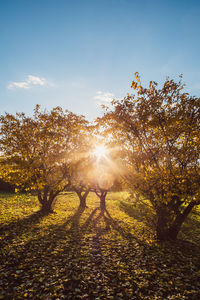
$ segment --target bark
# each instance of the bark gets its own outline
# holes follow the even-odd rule
[[[48,214],[48,213],[52,213],[53,211],[53,207],[52,209],[53,200],[55,199],[48,199],[47,201],[43,202],[42,206],[41,211]]]
[[[175,220],[170,225],[168,224],[169,220],[167,217],[167,211],[165,210],[159,210],[158,213],[157,227],[156,228],[157,238],[161,241],[165,241],[176,240],[182,225],[194,206],[195,204],[194,202],[190,202],[181,214],[180,211],[176,216]]]
[[[53,212],[53,203],[55,198],[58,194],[60,192],[56,192],[54,193],[47,188],[45,188],[43,193],[40,191],[38,191],[38,199],[41,205],[41,211],[46,214]]]
[[[86,198],[82,197],[80,199],[80,206],[82,207],[86,207]]]
[[[106,196],[107,193],[103,193],[100,198],[100,207],[101,211],[105,211],[106,209],[106,204],[105,200]]]
[[[168,225],[167,227],[168,221],[167,214],[165,209],[159,209],[157,212],[157,219],[158,217],[157,221],[156,228],[157,239],[161,241],[166,240],[167,238]]]
[[[177,216],[171,227],[169,228],[168,233],[170,239],[175,240],[177,239],[177,236],[180,230],[182,225],[187,217],[191,211],[195,204],[192,202],[188,204],[188,205],[182,213],[178,215]]]
[[[106,200],[107,191],[103,190],[102,190],[99,192],[95,191],[96,195],[100,198],[100,208],[103,213],[106,209],[106,205],[105,198]]]
[[[77,194],[80,200],[80,207],[86,208],[87,207],[86,203],[86,199],[89,193],[89,190],[87,190],[84,192],[78,191],[80,190],[75,190],[75,191]]]

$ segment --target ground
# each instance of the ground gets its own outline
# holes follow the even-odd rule
[[[158,243],[154,238],[154,232],[150,223],[146,222],[144,216],[147,212],[136,207],[129,201],[127,192],[120,193],[109,193],[107,197],[107,211],[103,216],[98,208],[99,204],[98,198],[92,193],[88,196],[86,209],[78,208],[79,201],[75,194],[68,193],[59,197],[55,205],[55,213],[45,216],[40,213],[37,200],[34,196],[7,194],[0,194],[0,240],[1,244],[0,261],[0,299],[115,299],[200,299],[200,210],[195,210],[183,228],[176,243]]]

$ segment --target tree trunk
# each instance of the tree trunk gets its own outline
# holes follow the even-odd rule
[[[95,191],[96,195],[99,197],[100,201],[100,208],[103,213],[106,209],[106,205],[105,198],[106,200],[107,191],[104,190],[100,190],[100,192]]]
[[[42,203],[42,206],[41,211],[47,214],[50,213],[54,212],[53,211],[52,205],[53,203],[53,199],[48,199],[48,200]]]
[[[101,211],[105,211],[106,209],[106,204],[105,200],[107,193],[108,192],[102,192],[100,196],[100,207]]]
[[[182,213],[178,215],[173,223],[170,227],[168,231],[169,239],[174,240],[176,240],[179,232],[183,223],[191,211],[195,204],[192,202],[188,204],[188,205]]]
[[[48,193],[48,189],[45,189],[43,193],[43,196],[41,191],[38,192],[38,199],[41,205],[41,211],[46,214],[54,212],[53,211],[53,207],[52,207],[54,200],[58,193],[55,193],[55,195],[52,191]]]
[[[179,213],[171,225],[168,224],[167,213],[165,210],[160,210],[158,213],[157,227],[156,228],[157,238],[161,241],[165,241],[176,240],[179,232],[183,223],[191,211],[195,204],[195,203],[192,202],[188,204],[188,206],[184,209],[183,213]]]
[[[105,211],[106,207],[105,200],[105,196],[101,196],[100,201],[100,207],[101,211]]]
[[[86,198],[82,197],[80,199],[80,207],[86,207]]]
[[[158,220],[157,218],[156,231],[157,239],[161,241],[167,240],[167,234],[168,230],[167,221],[166,211],[163,209],[159,209],[157,212]]]
[[[80,207],[86,208],[87,207],[86,203],[86,199],[89,193],[88,189],[87,191],[85,191],[82,195],[82,192],[81,191],[75,190],[75,191],[77,194],[80,200]]]

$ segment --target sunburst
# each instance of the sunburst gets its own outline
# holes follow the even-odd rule
[[[99,159],[106,156],[107,150],[105,146],[103,145],[99,145],[101,146],[97,146],[95,149],[93,153],[96,157],[98,159]]]

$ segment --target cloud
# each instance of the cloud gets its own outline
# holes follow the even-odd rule
[[[30,88],[29,87],[28,83],[24,81],[25,82],[13,82],[8,85],[8,89],[19,88],[26,89]]]
[[[41,78],[36,76],[30,75],[29,74],[27,80],[28,84],[33,85],[37,85],[44,86],[46,84],[46,80],[45,78]]]
[[[8,89],[18,88],[23,89],[28,89],[32,87],[33,86],[43,86],[47,84],[47,80],[45,78],[37,77],[39,76],[28,75],[26,79],[23,81],[16,82],[12,82],[8,85]]]
[[[110,104],[113,99],[115,98],[114,94],[107,92],[97,91],[96,96],[94,96],[94,98],[97,102],[99,105],[106,104]]]

